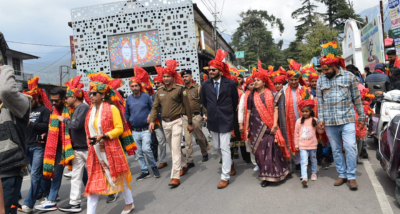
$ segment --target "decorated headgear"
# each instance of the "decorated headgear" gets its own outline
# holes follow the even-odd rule
[[[28,90],[24,90],[23,94],[29,95],[30,96],[34,99],[38,99],[39,97],[39,102],[43,103],[45,106],[51,110],[52,110],[52,106],[45,92],[45,91],[38,87],[39,78],[40,77],[36,76],[35,77],[29,80],[28,81]]]
[[[143,68],[136,66],[134,68],[134,74],[136,75],[129,80],[129,85],[136,83],[139,85],[140,85],[140,91],[146,93],[150,95],[152,95],[154,94],[154,90],[148,74]]]
[[[125,112],[125,101],[118,91],[117,89],[122,86],[123,86],[123,81],[120,79],[115,79],[110,77],[106,74],[102,72],[86,71],[86,74],[91,81],[90,83],[90,87],[89,91],[94,90],[94,91],[102,93],[108,95],[113,103],[118,107],[122,114],[122,116]]]
[[[276,89],[274,85],[269,77],[267,72],[269,71],[263,70],[265,71],[257,72],[254,74],[254,80],[255,78],[259,79],[265,83],[267,88],[273,91],[276,91]]]
[[[158,75],[154,77],[153,81],[159,82],[163,83],[163,72],[164,68],[163,67],[155,66],[155,68],[157,72]]]
[[[301,72],[296,70],[289,70],[286,75],[287,79],[289,79],[293,77],[298,79],[299,78],[301,77]]]
[[[229,69],[229,65],[221,61],[225,58],[228,53],[229,52],[225,52],[225,53],[220,49],[218,49],[217,53],[214,60],[212,60],[209,62],[209,66],[212,66],[216,68],[221,71],[224,77],[229,78],[230,74],[231,76]]]
[[[269,75],[273,73],[273,66],[269,66],[268,69],[268,70],[263,69],[262,66],[261,60],[259,60],[258,63],[258,70],[259,72],[263,72],[269,76]]]
[[[322,45],[322,48],[324,52],[325,56],[321,58],[320,59],[320,65],[323,67],[339,66],[345,69],[345,62],[343,58],[339,56],[338,55],[337,43],[336,41],[334,42],[330,42]]]
[[[254,82],[254,78],[252,74],[250,77],[249,75],[246,79],[246,80],[245,84],[248,85],[252,84]]]
[[[301,67],[301,64],[297,63],[294,59],[287,59],[287,60],[289,64],[289,69],[292,70],[299,71]]]
[[[318,72],[315,72],[311,73],[309,77],[308,78],[310,83],[312,80],[319,80],[317,79],[321,76],[320,75]]]
[[[237,76],[231,74],[228,78],[229,79],[233,80],[237,85],[238,81]]]
[[[163,75],[165,74],[169,75],[174,78],[175,83],[183,85],[184,83],[184,82],[180,75],[177,73],[176,68],[178,67],[179,63],[177,61],[173,60],[168,60],[164,63],[166,63],[166,66],[163,71]]]
[[[299,103],[298,105],[300,110],[304,108],[310,108],[308,109],[313,110],[315,106],[315,103],[313,99],[312,100],[309,91],[307,87],[302,87],[304,88],[300,89],[300,94],[302,99]]]
[[[279,75],[281,76],[277,76],[273,78],[273,82],[274,84],[278,83],[285,84],[286,82],[286,76],[284,75]]]
[[[64,84],[67,86],[66,95],[68,97],[76,97],[82,99],[84,98],[87,104],[91,105],[91,101],[89,97],[86,92],[82,89],[84,86],[84,84],[80,82],[82,75],[78,75],[69,81]]]

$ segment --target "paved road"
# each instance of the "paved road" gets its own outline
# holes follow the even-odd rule
[[[169,166],[161,170],[161,178],[151,178],[140,181],[132,181],[132,190],[136,208],[134,213],[254,213],[345,213],[400,213],[400,208],[394,199],[394,191],[395,185],[380,167],[379,163],[375,157],[376,146],[370,138],[368,144],[369,160],[364,160],[364,165],[358,165],[357,176],[359,191],[350,191],[347,185],[334,188],[333,183],[337,177],[337,173],[333,165],[327,170],[318,170],[318,181],[311,181],[307,189],[302,188],[299,178],[301,173],[296,173],[293,177],[282,182],[271,185],[265,188],[261,188],[257,172],[252,171],[253,165],[244,163],[241,159],[235,161],[237,175],[232,177],[229,186],[221,191],[217,189],[221,171],[218,157],[212,146],[210,152],[210,158],[208,162],[202,163],[200,150],[198,146],[194,146],[195,168],[190,169],[186,175],[181,178],[181,185],[175,189],[170,189],[168,185],[170,178],[171,161],[169,152]],[[124,200],[122,194],[115,203],[106,204],[106,196],[101,196],[98,207],[97,213],[120,213],[124,206]],[[69,199],[70,181],[64,177],[59,195],[61,199],[58,206],[68,204]],[[132,157],[128,157],[133,179],[140,174],[139,164]],[[29,190],[29,177],[23,183],[22,194],[24,198]],[[86,197],[81,205],[86,211]],[[58,210],[51,213],[63,213]]]

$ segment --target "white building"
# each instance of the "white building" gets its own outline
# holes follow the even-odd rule
[[[345,64],[347,65],[352,64],[356,66],[362,74],[364,71],[363,58],[362,51],[362,47],[361,40],[360,31],[355,20],[351,19],[350,19],[346,21],[345,26],[344,34],[345,36],[343,41],[342,44],[343,55],[342,56],[345,60]]]
[[[25,73],[24,72],[23,60],[36,59],[40,58],[39,57],[25,53],[10,49],[7,49],[4,58],[4,62],[6,65],[10,65],[14,68],[15,72],[16,79],[17,81],[26,82],[30,79],[33,78],[33,74]]]

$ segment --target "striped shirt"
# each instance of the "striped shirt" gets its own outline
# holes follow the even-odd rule
[[[318,118],[319,122],[323,121],[326,126],[332,126],[341,125],[349,123],[355,123],[355,116],[354,105],[359,116],[358,121],[365,121],[365,114],[363,108],[359,89],[358,88],[358,81],[354,75],[340,68],[339,73],[334,77],[330,79],[325,76],[325,74],[321,75],[318,80],[316,93],[318,101]]]

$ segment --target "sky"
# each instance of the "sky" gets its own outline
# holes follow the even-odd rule
[[[113,0],[55,0],[16,0],[10,1],[2,0],[0,10],[0,30],[4,35],[10,48],[42,57],[38,60],[28,60],[24,62],[24,68],[25,72],[39,73],[45,71],[55,63],[64,62],[68,66],[70,57],[69,47],[38,46],[14,43],[10,41],[19,42],[63,46],[69,46],[69,35],[72,35],[72,29],[67,25],[71,18],[70,9],[94,5],[117,2]],[[277,18],[281,18],[284,24],[285,30],[281,36],[277,29],[273,29],[273,35],[276,41],[283,39],[284,43],[283,49],[295,38],[295,31],[294,26],[298,24],[296,20],[292,19],[291,13],[301,6],[302,0],[197,0],[193,0],[203,12],[210,21],[214,19],[209,9],[214,10],[214,3],[221,16],[222,22],[218,25],[219,30],[231,35],[238,26],[239,13],[248,9],[266,10]],[[357,13],[379,4],[379,0],[352,0],[354,3],[354,8]],[[319,7],[317,8],[318,12],[324,12],[325,8],[322,4],[316,3]],[[387,0],[383,1],[387,4]]]

